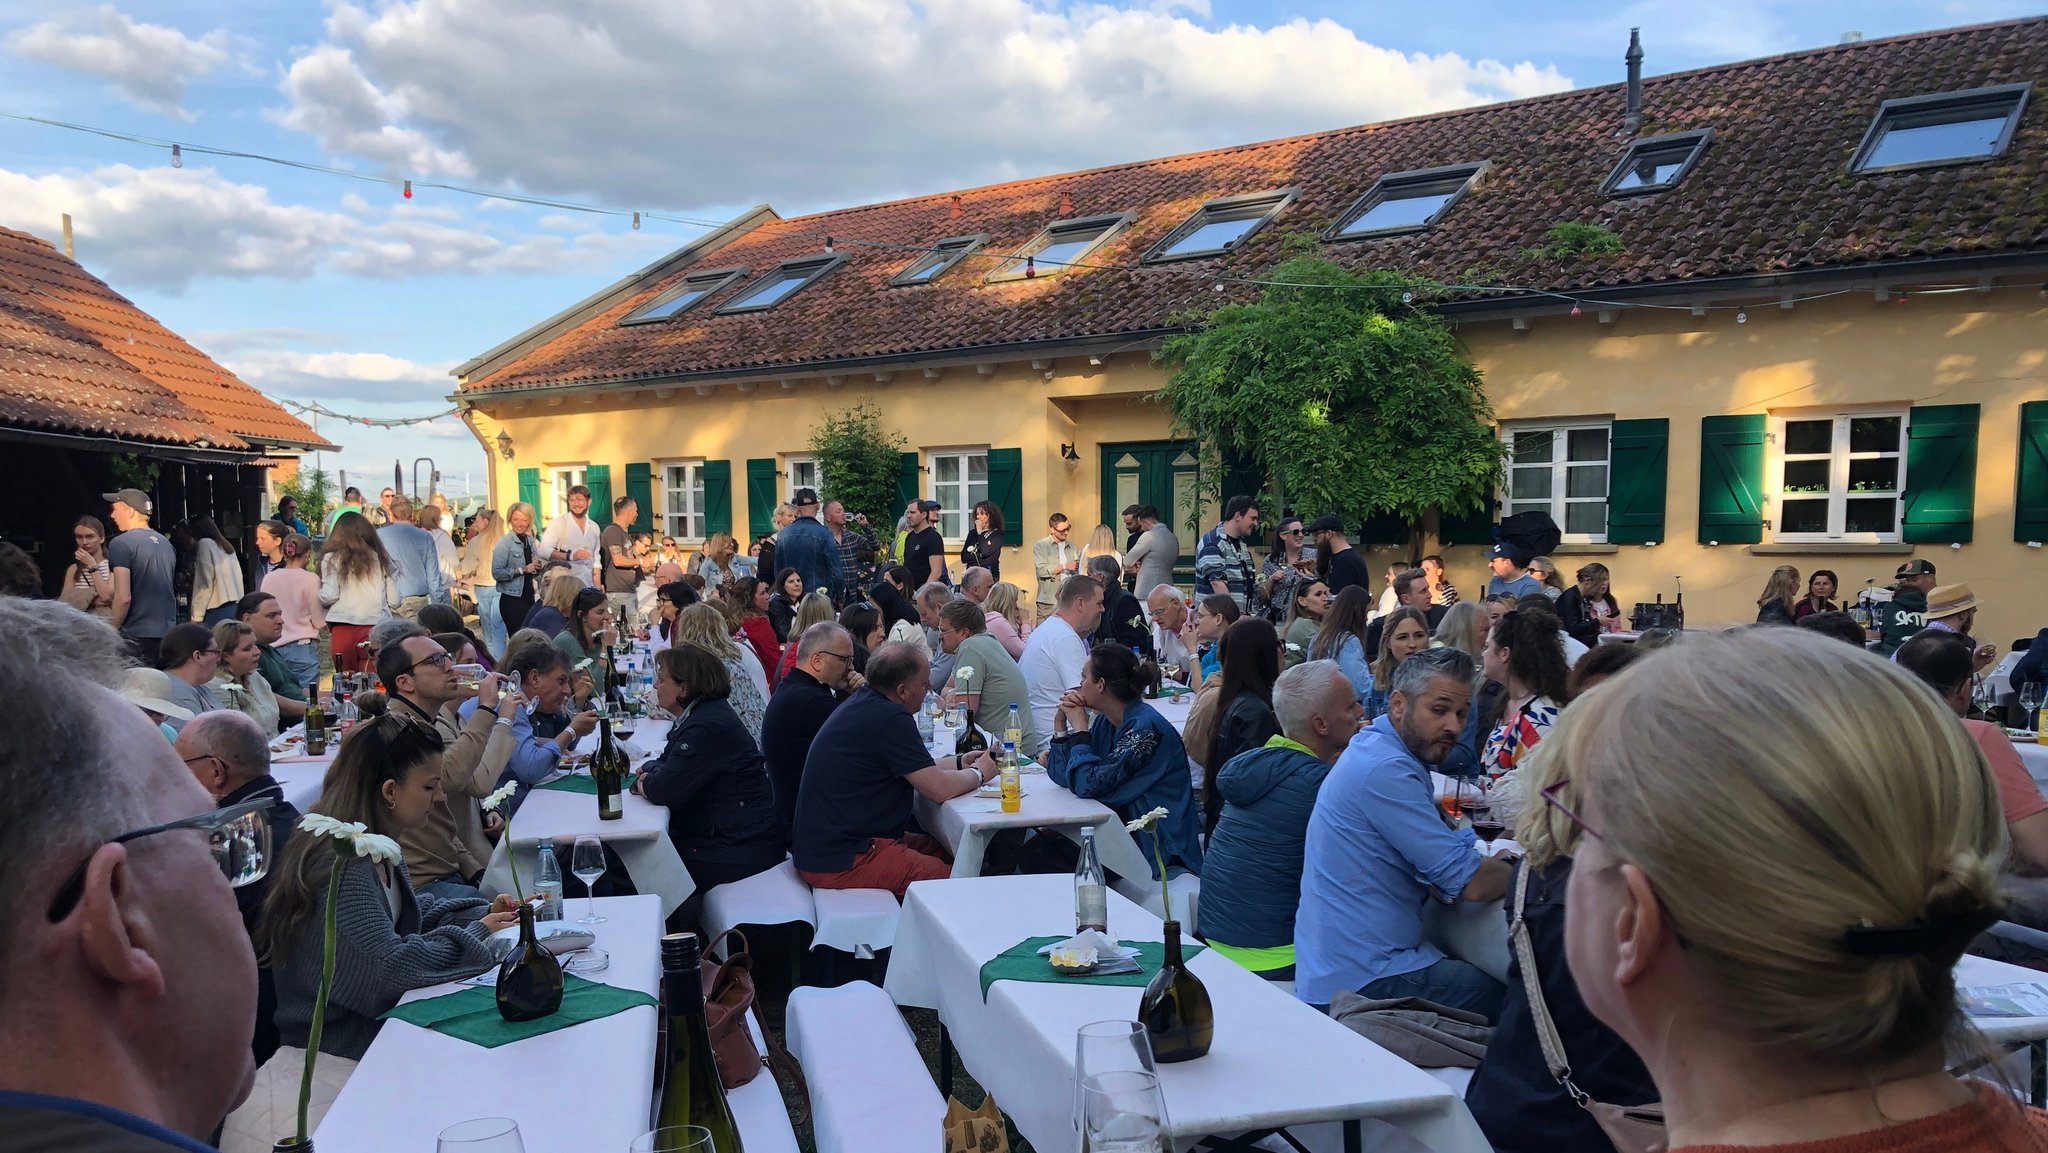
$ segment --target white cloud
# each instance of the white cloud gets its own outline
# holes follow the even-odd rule
[[[428,364],[376,352],[325,351],[316,352],[271,348],[219,353],[222,362],[244,380],[268,393],[302,399],[327,401],[332,408],[345,401],[359,406],[398,403],[437,403],[454,389],[454,380],[448,373],[455,363]],[[232,337],[215,349],[234,346]]]
[[[395,0],[368,12],[342,3],[327,24],[328,41],[305,52],[287,73],[285,123],[312,133],[332,152],[456,172],[556,195],[599,194],[616,203],[682,208],[774,198],[785,208],[832,204],[1241,142],[1567,89],[1571,82],[1552,67],[1387,50],[1328,20],[1205,27],[1206,3],[1158,2],[1137,9],[1013,0],[806,0],[737,4],[724,0],[620,0],[597,6],[505,6],[466,0]]]
[[[52,19],[10,33],[5,43],[14,54],[108,79],[123,97],[140,107],[184,122],[193,118],[182,106],[188,83],[228,63],[236,40],[226,29],[214,29],[195,39],[172,27],[137,22],[111,5],[103,5],[90,12]]]

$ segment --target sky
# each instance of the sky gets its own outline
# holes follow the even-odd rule
[[[265,0],[101,4],[0,0],[0,224],[57,240],[61,213],[72,214],[79,260],[265,393],[360,417],[425,416],[449,410],[450,369],[757,204],[796,214],[1620,81],[1629,27],[1641,27],[1649,75],[1837,43],[2039,13],[2042,0],[1773,0],[1408,4],[1246,0],[1063,3],[1047,0],[607,0],[592,4],[503,0],[389,0],[360,4]],[[394,462],[433,458],[451,494],[484,489],[484,452],[453,417],[387,431],[322,419],[320,430],[343,447],[320,464],[385,484]],[[169,149],[4,118],[26,116],[341,169],[345,176],[187,151],[175,167]],[[595,206],[606,214],[421,187],[402,197],[404,179]]]

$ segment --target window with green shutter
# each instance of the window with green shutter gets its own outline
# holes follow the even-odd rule
[[[996,505],[1004,520],[1004,544],[1015,546],[1022,540],[1021,450],[1013,448],[990,448],[987,453],[988,499]]]
[[[1762,541],[1763,517],[1761,494],[1764,474],[1766,417],[1763,413],[1707,417],[1702,419],[1698,535],[1700,543],[1748,544]]]
[[[911,501],[919,499],[922,495],[919,454],[915,453],[901,453],[899,461],[895,508],[887,510],[888,520],[892,521]]]
[[[540,470],[536,468],[522,468],[517,470],[517,500],[535,509],[536,520],[540,515],[541,487]]]
[[[717,533],[731,533],[732,527],[731,461],[722,460],[704,461],[699,467],[702,480],[704,499],[704,530],[707,537]]]
[[[1913,406],[1909,416],[1902,540],[1911,543],[1966,543],[1972,540],[1977,447],[1980,405]]]
[[[2048,541],[2048,400],[2025,403],[2020,407],[2018,454],[2016,473],[2014,540],[2023,543]]]
[[[1669,419],[1615,420],[1611,426],[1611,460],[1606,539],[1609,544],[1650,544],[1664,540],[1668,455]]]
[[[624,465],[625,495],[633,499],[637,507],[637,514],[631,531],[651,533],[655,531],[652,491],[652,465],[645,462],[635,462]]]
[[[773,512],[779,502],[777,461],[772,458],[758,458],[745,461],[747,488],[747,504],[751,539],[774,532]]]
[[[585,465],[583,484],[590,490],[591,500],[588,515],[600,525],[606,525],[611,522],[613,496],[610,477],[610,466],[602,464]]]

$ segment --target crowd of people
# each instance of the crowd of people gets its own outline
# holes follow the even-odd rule
[[[257,528],[256,582],[210,523],[182,525],[189,549],[151,529],[145,493],[109,494],[117,535],[82,517],[61,608],[0,597],[0,690],[48,723],[0,732],[0,795],[33,799],[40,817],[0,820],[0,1003],[0,1132],[59,1147],[100,1147],[114,1130],[174,1147],[267,1148],[300,1089],[330,898],[339,933],[316,1116],[404,992],[483,970],[516,905],[481,892],[484,864],[517,806],[596,725],[594,668],[629,633],[654,651],[653,703],[674,720],[633,790],[669,811],[669,835],[699,892],[674,918],[694,925],[703,891],[791,862],[812,887],[890,890],[952,873],[946,847],[917,825],[915,799],[945,803],[995,778],[991,752],[936,757],[917,720],[934,703],[957,707],[1043,765],[1051,781],[1130,819],[1166,810],[1136,836],[1162,882],[1200,881],[1198,935],[1211,949],[1342,1018],[1356,999],[1464,1013],[1494,1028],[1467,1100],[1497,1150],[1609,1147],[1580,1093],[1624,1108],[1663,1101],[1673,1144],[1777,1144],[1921,1124],[2043,1134],[2039,1120],[1942,1073],[1941,1043],[1959,1027],[1950,967],[2000,913],[2000,870],[2048,874],[2048,807],[1999,725],[1966,718],[1991,652],[1970,638],[1976,598],[1916,559],[1864,623],[1841,609],[1835,574],[1778,568],[1759,599],[1759,625],[1723,635],[1630,631],[1603,564],[1582,565],[1567,586],[1552,559],[1497,545],[1483,594],[1462,598],[1434,555],[1373,577],[1337,517],[1283,518],[1260,553],[1256,503],[1234,497],[1196,547],[1194,596],[1173,584],[1180,543],[1155,509],[1135,505],[1080,546],[1060,514],[1031,548],[1034,589],[1002,579],[1005,521],[994,504],[976,505],[967,542],[949,557],[930,501],[911,502],[892,540],[802,488],[744,559],[728,534],[690,558],[671,539],[633,533],[634,501],[617,499],[600,527],[580,488],[537,537],[531,507],[479,511],[459,533],[397,493],[336,510],[318,548],[288,506]],[[269,770],[270,740],[318,699],[323,635],[335,670],[373,679],[311,811],[397,841],[402,862],[334,854],[305,832]],[[1431,903],[1503,901],[1520,930],[1507,982],[1433,943]],[[228,877],[167,830],[257,826],[274,865],[227,904]],[[1071,869],[1063,839],[1012,833],[990,850],[994,869]],[[1487,854],[1441,802],[1499,823],[1524,853]],[[1152,699],[1177,685],[1195,698],[1178,730]],[[1553,1077],[1546,1030],[1572,1055],[1573,1082]]]

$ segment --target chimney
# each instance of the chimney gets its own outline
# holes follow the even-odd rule
[[[1639,28],[1631,28],[1630,44],[1624,58],[1627,68],[1626,100],[1623,130],[1625,135],[1633,136],[1640,131],[1642,120],[1642,93],[1641,66],[1644,55],[1639,38]]]
[[[62,213],[61,218],[61,224],[63,252],[67,258],[74,258],[73,233],[72,219],[70,213]]]

